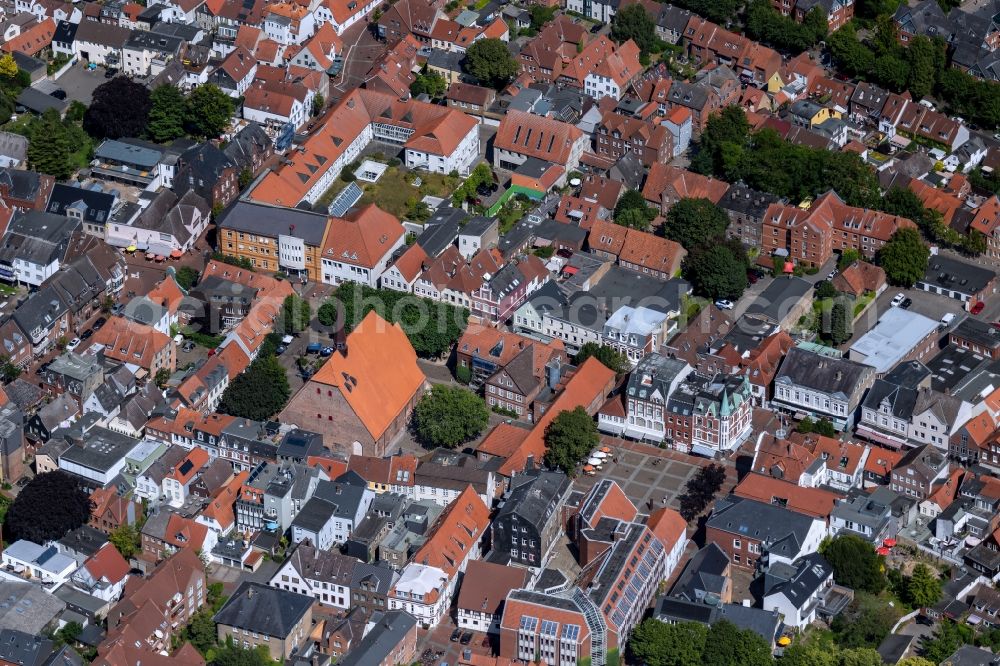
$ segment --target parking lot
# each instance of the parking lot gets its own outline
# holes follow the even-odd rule
[[[86,69],[85,65],[78,63],[69,69],[55,81],[55,87],[65,90],[67,101],[77,100],[86,105],[90,105],[94,89],[107,81],[104,68],[100,67],[92,71]]]

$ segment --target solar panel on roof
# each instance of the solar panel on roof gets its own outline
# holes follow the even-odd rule
[[[331,216],[338,217],[343,217],[351,207],[352,207],[363,197],[363,192],[357,184],[352,182],[333,200],[328,208],[328,212]]]

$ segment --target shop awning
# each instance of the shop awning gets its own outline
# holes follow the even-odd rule
[[[183,254],[179,249],[175,249],[170,252],[170,257],[176,259],[180,259],[183,255]]]
[[[129,245],[126,249],[127,252],[134,252],[138,249],[136,245],[132,244],[133,245]]]

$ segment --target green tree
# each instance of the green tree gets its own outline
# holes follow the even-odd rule
[[[919,35],[910,40],[909,44],[905,51],[909,66],[908,90],[916,101],[932,93],[939,72],[944,68],[945,61],[944,44],[923,35]]]
[[[878,252],[877,261],[886,273],[887,280],[893,285],[905,287],[911,287],[925,275],[930,255],[929,248],[924,243],[916,229],[907,228],[897,230],[890,239]]]
[[[924,657],[916,656],[911,656],[904,658],[897,663],[896,666],[935,666],[937,665]]]
[[[205,139],[212,139],[218,137],[226,128],[229,124],[234,112],[234,100],[213,84],[205,84],[197,87],[189,95],[186,101],[185,126],[188,132],[193,136]]]
[[[20,491],[7,511],[4,524],[4,538],[12,542],[22,538],[40,544],[62,537],[69,531],[87,523],[91,514],[91,500],[79,487],[75,477],[61,470],[38,474]]]
[[[316,116],[320,114],[323,111],[326,101],[325,97],[320,93],[315,94],[312,102],[311,115]]]
[[[848,305],[845,298],[840,298],[835,300],[830,312],[830,338],[834,345],[840,345],[850,339],[853,334],[851,317],[848,309]]]
[[[935,664],[942,663],[964,644],[971,644],[973,640],[973,629],[965,624],[958,624],[948,619],[944,619],[937,627],[933,635],[929,638],[922,639],[922,649],[923,657]]]
[[[449,448],[454,448],[476,437],[486,428],[489,418],[489,412],[484,401],[474,393],[464,388],[438,384],[433,386],[430,392],[426,393],[417,404],[414,413],[416,432],[422,442],[431,447],[443,446]]]
[[[501,40],[493,38],[477,40],[467,49],[464,64],[465,70],[485,85],[498,89],[502,88],[519,72],[519,67],[507,47],[506,43]]]
[[[616,12],[611,22],[610,37],[620,44],[631,39],[639,48],[642,53],[651,53],[660,50],[660,41],[656,35],[656,25],[650,17],[644,6],[640,4],[635,4],[623,8]]]
[[[813,432],[826,437],[837,437],[837,432],[831,421],[828,419],[824,418],[817,421],[814,425]]]
[[[847,248],[842,251],[837,263],[838,270],[843,270],[854,263],[860,260],[861,256],[858,250],[851,248]]]
[[[91,136],[98,139],[106,138],[137,137],[142,136],[146,131],[151,104],[149,91],[146,87],[124,76],[118,76],[94,89],[91,102],[83,118],[83,129]]]
[[[217,411],[235,416],[260,421],[267,420],[283,408],[290,395],[290,389],[287,375],[284,368],[273,355],[259,355],[248,368],[231,382],[223,394]]]
[[[180,288],[186,291],[191,289],[197,282],[200,275],[198,271],[192,267],[188,266],[182,266],[175,272],[175,280]]]
[[[428,71],[419,74],[411,85],[410,90],[411,94],[415,96],[422,94],[426,94],[435,99],[443,97],[447,89],[447,83],[444,78],[434,71]]]
[[[874,595],[882,591],[886,585],[886,578],[883,572],[883,560],[875,551],[872,545],[857,535],[842,535],[829,540],[822,544],[820,551],[833,568],[835,582],[848,587]]]
[[[311,307],[308,301],[295,294],[291,294],[284,299],[282,307],[281,324],[280,328],[286,335],[294,335],[299,333],[308,329],[312,316]]]
[[[873,51],[860,42],[854,22],[850,21],[831,35],[827,41],[829,47],[835,63],[840,70],[851,76],[855,76],[869,73],[874,69],[875,55]]]
[[[722,242],[708,247],[699,247],[690,252],[683,262],[683,272],[685,277],[692,285],[697,293],[715,299],[723,299],[738,300],[748,285],[747,269],[748,264],[745,252],[737,243]]]
[[[5,53],[0,58],[0,77],[11,79],[17,78],[18,73],[18,67],[13,55],[9,53]]]
[[[590,357],[595,357],[606,367],[612,370],[619,375],[627,373],[632,367],[628,357],[623,353],[618,351],[609,345],[605,345],[594,342],[586,342],[580,349],[574,358],[574,365],[579,366]]]
[[[197,650],[204,655],[209,650],[217,645],[217,633],[216,624],[213,619],[213,612],[208,608],[203,608],[192,616],[185,632],[186,637]]]
[[[700,515],[714,499],[716,494],[721,488],[726,478],[726,469],[720,465],[713,463],[699,469],[697,473],[687,481],[679,501],[679,512],[684,520],[690,522]]]
[[[749,629],[742,630],[726,620],[721,620],[712,625],[708,632],[703,655],[703,665],[708,666],[768,666],[774,663],[770,647],[760,635]]]
[[[531,30],[537,32],[541,30],[543,26],[550,22],[554,19],[558,7],[552,6],[551,7],[538,4],[532,4],[529,8],[529,12],[531,24]]]
[[[699,623],[690,622],[669,624],[653,619],[647,619],[637,626],[632,633],[628,643],[629,662],[648,666],[701,666],[709,628]]]
[[[640,192],[634,189],[630,189],[623,193],[616,204],[613,214],[614,221],[619,225],[642,230],[647,230],[650,224],[657,214],[656,210],[649,206]]]
[[[906,583],[906,601],[915,608],[924,608],[932,606],[941,598],[942,593],[941,582],[937,575],[926,565],[919,562],[914,568]]]
[[[837,293],[838,293],[832,283],[827,280],[822,280],[815,285],[814,297],[821,300],[836,297]]]
[[[725,212],[709,200],[704,198],[682,198],[669,209],[662,231],[666,237],[679,243],[686,249],[690,251],[701,246],[713,244],[718,239],[724,236],[730,220]]]
[[[183,93],[175,86],[168,84],[162,84],[154,89],[150,95],[150,107],[148,117],[147,133],[152,140],[161,143],[166,143],[184,135],[184,124],[186,113],[186,103]]]
[[[890,606],[887,599],[861,591],[856,591],[854,599],[845,611],[836,617],[831,625],[838,644],[843,648],[876,648],[889,633],[896,622],[903,615],[898,605]]]
[[[895,92],[904,91],[910,76],[910,67],[907,61],[895,54],[889,53],[878,57],[874,63],[874,76],[884,86]]]
[[[4,384],[8,384],[18,378],[22,372],[21,368],[12,362],[7,354],[0,354],[0,380]]]
[[[122,556],[127,559],[131,558],[141,550],[141,535],[134,525],[124,522],[110,533],[108,540],[112,543]]]
[[[169,369],[165,368],[159,368],[154,377],[154,382],[159,389],[165,389],[168,382],[171,374]]]
[[[33,169],[52,176],[59,180],[64,180],[70,177],[74,170],[71,160],[73,150],[67,130],[60,118],[58,112],[52,108],[43,113],[40,121],[32,123],[29,133],[29,144],[27,152],[28,160]]]
[[[229,641],[226,645],[214,651],[212,659],[208,662],[210,666],[277,666],[277,662],[271,661],[267,648],[263,646],[258,646],[253,649],[246,649],[238,647]]]
[[[562,469],[569,476],[575,476],[577,466],[600,442],[594,419],[580,406],[571,411],[565,410],[559,413],[549,424],[545,433],[546,450],[544,460],[549,467]]]
[[[387,321],[400,324],[418,356],[425,358],[439,357],[449,352],[464,330],[469,318],[469,310],[442,303],[416,298],[408,293],[385,289],[375,289],[351,283],[344,283],[317,312],[318,321],[325,326],[339,326],[338,311],[343,313],[345,332],[349,332],[371,311],[377,311],[381,317]]]

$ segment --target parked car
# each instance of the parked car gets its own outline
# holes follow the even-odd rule
[[[946,328],[956,319],[956,315],[952,313],[947,313],[943,315],[940,321],[940,325],[942,328]]]
[[[332,355],[334,351],[334,347],[325,347],[321,349],[320,353],[321,357],[328,357]]]
[[[734,308],[734,304],[730,301],[725,299],[720,299],[715,302],[715,306],[720,309],[725,310],[731,310]]]
[[[831,281],[837,275],[838,271],[835,269],[829,273],[826,278],[826,280]]]
[[[898,293],[894,297],[890,303],[891,307],[899,307],[903,303],[906,298],[903,293]]]
[[[980,300],[975,302],[972,306],[970,310],[971,314],[976,315],[981,313],[985,307],[985,302]]]
[[[93,330],[99,330],[106,322],[106,318],[102,317],[96,320],[93,326]]]
[[[80,345],[81,341],[80,337],[75,337],[66,345],[66,350],[72,352]]]
[[[118,74],[118,69],[111,67],[112,68],[107,68],[104,75],[106,79],[112,78]]]
[[[317,342],[309,343],[306,350],[308,354],[318,354],[323,350],[323,346]]]
[[[450,637],[450,642],[457,642],[461,638],[462,634],[461,629],[456,629],[452,633]]]
[[[912,307],[912,299],[908,298],[905,298],[903,302],[899,305],[903,309],[908,309],[911,305]]]
[[[750,284],[756,284],[759,280],[758,274],[754,271],[747,271],[747,278]]]
[[[462,636],[460,640],[460,645],[469,645],[474,635],[470,632],[465,632]]]
[[[275,351],[276,355],[280,355],[284,353],[287,349],[288,348],[284,345],[279,345],[276,349]]]
[[[88,329],[81,333],[80,338],[82,340],[86,340],[90,338],[93,334],[93,330],[92,329]]]
[[[67,96],[66,90],[61,89],[57,89],[49,93],[49,95],[57,99],[61,100],[65,100]]]
[[[598,23],[591,28],[590,31],[593,34],[597,34],[602,29],[603,25],[603,24]]]

